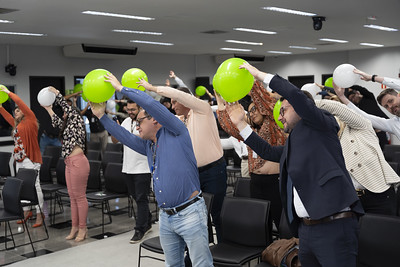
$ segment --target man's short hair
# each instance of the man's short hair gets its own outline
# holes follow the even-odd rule
[[[382,100],[384,96],[388,95],[392,95],[397,96],[398,94],[399,93],[395,90],[391,88],[389,88],[384,90],[378,95],[377,100],[380,105],[382,105]]]
[[[139,110],[140,108],[140,107],[137,103],[130,99],[128,99],[127,102],[127,104],[136,104],[138,108]]]
[[[153,117],[148,113],[147,112],[147,111],[142,108],[141,109],[140,107],[139,112],[144,111],[145,118],[146,117],[150,118],[149,119]]]

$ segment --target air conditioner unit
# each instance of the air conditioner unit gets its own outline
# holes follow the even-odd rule
[[[235,54],[227,54],[223,55],[219,55],[215,56],[215,62],[218,64],[220,64],[227,59],[235,57],[243,59],[252,64],[263,62],[264,62],[265,58],[265,56],[253,55]]]
[[[84,58],[107,59],[114,59],[130,57],[136,55],[137,51],[136,47],[131,48],[121,47],[103,46],[97,45],[77,44],[72,45],[68,45],[63,47],[64,56],[69,57]]]

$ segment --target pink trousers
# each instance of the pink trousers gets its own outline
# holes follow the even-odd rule
[[[76,155],[67,157],[65,160],[65,166],[66,164],[65,173],[67,187],[70,199],[72,227],[85,228],[87,219],[88,211],[88,202],[86,196],[86,191],[88,178],[90,170],[90,166],[88,160],[83,153]]]

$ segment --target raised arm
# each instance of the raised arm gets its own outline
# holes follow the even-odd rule
[[[179,87],[184,87],[188,88],[186,84],[177,76],[175,75],[174,71],[171,70],[169,76],[170,78],[174,78]]]
[[[397,90],[400,90],[400,79],[397,79],[380,76],[376,75],[372,75],[357,69],[353,69],[355,70],[353,72],[360,75],[362,80],[367,81],[371,81],[380,83],[385,85],[390,88]]]

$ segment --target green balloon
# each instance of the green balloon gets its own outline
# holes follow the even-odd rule
[[[198,86],[195,91],[198,96],[203,96],[206,92],[207,88],[206,90],[206,87],[202,86]]]
[[[9,98],[8,94],[2,91],[0,91],[0,104],[1,104],[7,101]],[[6,86],[2,85],[0,85],[0,89],[1,88],[9,89]]]
[[[82,93],[81,96],[84,101],[88,102],[88,100],[85,95],[86,94]]]
[[[121,84],[125,87],[137,89],[142,91],[146,90],[142,87],[139,88],[137,82],[139,82],[139,79],[143,79],[147,81],[148,83],[148,78],[145,72],[138,68],[130,68],[132,69],[128,69],[123,75],[121,80]]]
[[[282,129],[284,128],[283,123],[278,120],[280,115],[280,111],[282,103],[281,99],[280,101],[279,99],[275,104],[273,111],[273,113],[274,119],[278,126]]]
[[[254,77],[245,69],[239,69],[239,66],[246,62],[245,60],[238,58],[231,58],[224,61],[219,67],[213,79],[213,85],[217,92],[228,102],[234,102],[239,100],[247,95],[250,91],[254,83]]]
[[[75,85],[73,91],[73,93],[76,93],[82,91],[83,85],[79,83]]]
[[[83,83],[83,92],[88,100],[94,103],[101,103],[106,101],[111,98],[115,91],[113,87],[109,82],[105,82],[105,76],[109,71],[102,69],[95,69],[88,73],[85,77]]]
[[[326,79],[324,85],[327,87],[333,88],[333,77],[328,77],[330,78]]]

